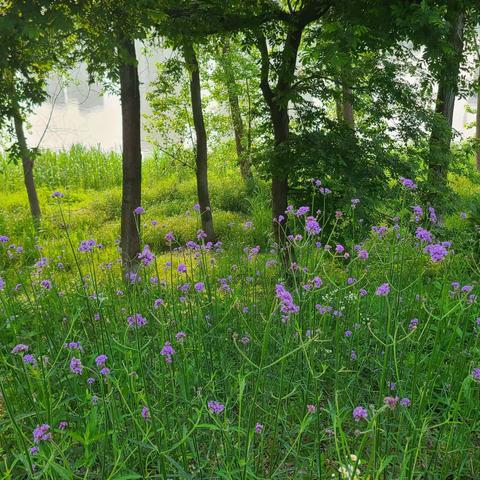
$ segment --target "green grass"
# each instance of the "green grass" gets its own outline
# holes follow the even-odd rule
[[[212,205],[223,245],[214,249],[184,247],[185,241],[194,239],[199,223],[192,209],[195,189],[191,174],[158,162],[159,171],[144,178],[143,239],[155,252],[155,260],[139,269],[140,282],[124,283],[117,253],[119,186],[107,178],[103,189],[95,191],[92,177],[85,185],[66,176],[62,201],[49,199],[48,193],[60,187],[61,172],[54,170],[39,183],[45,216],[39,239],[29,234],[29,218],[24,194],[16,188],[2,193],[0,232],[11,238],[0,246],[0,257],[5,284],[0,292],[2,327],[0,334],[0,471],[4,479],[226,479],[460,479],[477,478],[479,470],[480,384],[474,369],[480,368],[478,280],[480,273],[471,218],[450,217],[445,227],[414,221],[409,207],[419,201],[410,191],[400,201],[398,228],[390,217],[385,218],[386,234],[352,237],[344,246],[350,257],[335,253],[338,232],[360,232],[353,209],[313,239],[304,233],[305,219],[296,217],[291,228],[304,238],[294,241],[299,268],[289,275],[282,271],[269,244],[270,223],[266,187],[260,184],[253,200],[248,198],[233,162],[212,161]],[[419,224],[432,231],[436,242],[454,242],[442,262],[433,263],[414,233]],[[281,283],[299,308],[282,321],[282,301],[275,293]],[[47,423],[52,437],[35,444],[33,429]],[[79,241],[91,238],[104,245],[89,252],[78,252]],[[127,318],[138,312],[148,320],[142,328],[130,328]],[[359,405],[366,410],[366,418],[356,421],[352,413]],[[71,371],[72,358],[81,359],[82,374]],[[177,239],[169,249],[163,236],[172,230]],[[387,296],[374,294],[383,282],[391,287]],[[366,260],[359,259],[355,244],[370,252]],[[28,352],[10,353],[16,344],[28,344]],[[175,351],[169,364],[164,348],[168,341]],[[213,400],[225,407],[217,414],[208,407]],[[65,348],[67,342],[81,342],[82,349]],[[109,358],[98,367],[95,359],[102,353]],[[245,219],[253,219],[253,228],[244,226]],[[99,373],[105,365],[111,370],[106,376]],[[19,254],[10,244],[25,246]],[[186,265],[186,273],[178,272],[179,263]],[[461,292],[464,285],[471,285],[474,290]],[[260,244],[260,253],[250,251]]]

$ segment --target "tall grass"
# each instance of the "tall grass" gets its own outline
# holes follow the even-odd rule
[[[229,228],[236,232],[229,245],[207,245],[195,238],[186,246],[176,233],[186,221],[196,230],[199,219],[192,214],[170,225],[175,236],[165,254],[145,249],[140,270],[127,284],[122,278],[115,243],[79,245],[81,238],[61,220],[49,234],[58,237],[57,251],[38,251],[36,265],[25,263],[10,239],[2,245],[5,284],[0,292],[3,326],[0,335],[2,414],[0,425],[3,478],[90,479],[180,478],[271,479],[375,478],[418,479],[476,478],[480,467],[478,453],[480,374],[478,272],[473,256],[445,244],[442,259],[428,254],[444,241],[442,229],[424,217],[417,223],[408,206],[366,238],[352,238],[347,245],[336,245],[336,228],[356,225],[355,209],[334,220],[334,228],[316,233],[315,220],[324,228],[325,218],[307,219],[299,212],[292,215],[297,262],[291,274],[284,272],[268,248],[256,248],[257,230],[265,226],[237,219]],[[58,219],[68,218],[68,195],[56,204]],[[418,200],[408,191],[400,204],[409,206]],[[144,234],[153,236],[160,225],[150,225]],[[430,231],[432,239],[416,230],[420,225]],[[154,218],[147,209],[146,225]]]

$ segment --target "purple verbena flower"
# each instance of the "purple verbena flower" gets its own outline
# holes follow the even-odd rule
[[[368,411],[362,406],[357,406],[353,411],[353,417],[357,422],[361,420],[366,420],[368,416]]]
[[[80,359],[75,357],[73,357],[70,362],[70,368],[71,372],[75,374],[80,375],[83,373],[83,366]]]
[[[221,403],[217,401],[209,401],[208,403],[208,407],[211,412],[211,413],[218,414],[222,413],[223,412],[225,408],[224,404]]]
[[[134,328],[136,327],[140,328],[147,324],[147,320],[140,313],[136,313],[126,319],[130,327]]]
[[[166,341],[163,347],[160,352],[161,355],[165,357],[165,362],[168,363],[172,363],[172,358],[175,353],[176,353],[174,349],[169,341]]]
[[[37,444],[43,441],[47,441],[51,440],[52,436],[52,433],[48,430],[50,430],[50,426],[49,425],[45,423],[46,424],[38,425],[33,431],[33,441]]]
[[[23,352],[25,352],[29,350],[29,346],[25,344],[17,344],[11,351],[12,354],[17,354]]]
[[[375,294],[378,296],[385,296],[389,294],[390,292],[390,285],[387,283],[383,283],[377,288]]]
[[[103,354],[96,356],[95,362],[97,366],[97,367],[104,366],[107,360],[108,360],[108,356],[104,354]]]

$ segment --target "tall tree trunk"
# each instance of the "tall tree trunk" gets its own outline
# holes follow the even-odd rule
[[[304,27],[296,27],[289,31],[286,38],[282,55],[282,59],[278,73],[278,80],[274,90],[269,85],[269,73],[270,63],[266,39],[263,34],[257,34],[257,46],[261,55],[261,81],[260,85],[264,99],[268,107],[272,124],[275,144],[275,152],[273,156],[271,170],[272,186],[271,184],[272,203],[273,231],[275,239],[282,253],[281,258],[286,269],[296,260],[293,248],[287,238],[289,233],[285,211],[288,204],[288,188],[289,165],[290,159],[288,153],[289,123],[288,100],[284,99],[290,90],[294,77],[297,55]]]
[[[476,162],[477,168],[480,172],[480,67],[479,69],[478,76],[477,95],[476,118],[476,139],[477,143],[476,154]]]
[[[34,161],[27,146],[23,125],[23,120],[17,105],[15,105],[13,111],[13,117],[15,130],[21,158],[24,177],[24,181],[27,193],[31,213],[35,229],[37,230],[39,226],[41,218],[41,212],[33,174]]]
[[[342,115],[343,119],[348,126],[353,129],[355,125],[354,120],[354,115],[353,106],[351,102],[352,92],[348,85],[344,82],[342,82]]]
[[[229,56],[230,54],[230,47],[228,42],[226,41],[223,47],[223,54],[220,60],[224,74],[228,97],[232,124],[235,140],[237,155],[240,168],[240,172],[244,180],[250,179],[252,175],[250,162],[249,158],[247,158],[244,147],[244,127],[242,119],[236,82],[232,64]]]
[[[444,61],[439,79],[435,110],[435,118],[432,128],[430,139],[430,146],[428,172],[430,195],[430,200],[432,204],[438,205],[447,185],[447,178],[450,160],[450,148],[452,136],[452,126],[455,98],[458,91],[458,82],[461,58],[463,51],[463,34],[465,18],[461,3],[457,0],[448,0],[446,20],[449,24],[449,37],[453,50]]]
[[[208,241],[212,241],[216,238],[214,230],[213,219],[210,204],[208,181],[208,172],[207,161],[208,157],[207,146],[207,138],[203,115],[201,93],[201,87],[198,63],[194,48],[192,43],[185,43],[183,47],[185,60],[190,76],[190,88],[193,120],[196,136],[196,170],[197,192],[201,218],[202,228],[206,234]]]
[[[134,41],[130,39],[124,39],[121,45],[126,54],[126,58],[121,62],[119,70],[120,76],[122,121],[122,140],[123,144],[122,161],[123,173],[121,219],[121,245],[124,270],[127,273],[135,270],[137,265],[137,258],[140,251],[140,222],[133,210],[141,205],[141,169],[142,165],[141,146],[141,119],[139,81]]]

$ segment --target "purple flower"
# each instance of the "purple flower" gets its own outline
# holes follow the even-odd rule
[[[168,232],[165,236],[164,238],[167,245],[171,245],[175,240],[175,236],[174,236],[173,232]]]
[[[154,260],[155,256],[151,251],[148,245],[144,245],[143,251],[138,254],[138,257],[142,262],[145,266],[149,266]]]
[[[133,315],[128,317],[127,320],[129,326],[133,328],[138,327],[138,328],[142,327],[147,324],[147,320],[140,313],[136,313]]]
[[[177,342],[182,342],[185,337],[186,337],[186,333],[182,331],[181,331],[177,333],[175,337],[176,337]]]
[[[405,397],[406,398],[402,398],[399,403],[403,407],[409,407],[411,404],[411,402],[409,398]]]
[[[356,354],[355,350],[352,350],[351,352],[350,359],[353,361],[357,360],[357,352]]]
[[[170,342],[166,341],[163,347],[160,352],[161,355],[165,357],[165,362],[168,363],[172,363],[172,356],[176,353],[172,346]]]
[[[415,221],[418,223],[423,216],[423,209],[418,205],[416,205],[412,207],[413,212],[415,216]]]
[[[442,261],[449,252],[448,251],[446,247],[441,244],[430,244],[425,247],[424,250],[425,253],[429,254],[432,262],[435,263]]]
[[[435,210],[433,207],[428,207],[429,215],[430,222],[433,224],[437,223],[437,218]]]
[[[361,420],[366,420],[368,416],[368,411],[362,406],[357,406],[353,411],[353,417],[355,420],[357,422]]]
[[[351,204],[352,208],[354,208],[360,203],[360,199],[356,198],[352,198],[351,200]]]
[[[100,374],[104,376],[106,376],[110,374],[111,372],[110,368],[106,367],[104,367],[100,370]]]
[[[194,287],[196,291],[201,292],[205,291],[205,284],[202,282],[199,282],[195,283]]]
[[[108,359],[107,355],[103,354],[102,354],[98,356],[97,356],[95,360],[97,367],[104,366],[106,362]]]
[[[25,364],[29,364],[33,366],[37,365],[36,364],[36,358],[31,354],[27,354],[23,356],[23,361]]]
[[[359,295],[362,296],[362,297],[367,295],[368,293],[366,289],[362,288],[359,291]]]
[[[140,215],[145,213],[145,211],[143,207],[139,206],[134,209],[134,214],[136,215]]]
[[[410,322],[409,327],[408,327],[410,331],[415,330],[413,329],[417,328],[419,321],[417,318],[413,318]]]
[[[315,413],[317,409],[316,410],[316,406],[312,404],[308,404],[307,407],[307,412],[310,413]]]
[[[414,190],[418,187],[417,186],[413,181],[413,180],[403,177],[399,177],[401,178],[399,179],[401,184],[408,189],[413,190]]]
[[[279,301],[281,305],[280,310],[284,314],[283,319],[286,321],[291,313],[298,313],[300,309],[293,301],[293,297],[290,292],[288,292],[282,284],[276,284],[276,296]]]
[[[480,381],[480,368],[477,367],[472,370],[471,374],[474,380],[479,381]]]
[[[34,446],[29,449],[30,453],[33,457],[35,455],[39,452],[39,450],[38,446]]]
[[[74,341],[69,342],[64,344],[64,348],[66,348],[72,350],[76,350],[83,351],[83,348],[80,342]]]
[[[352,336],[352,332],[350,330],[346,330],[345,333],[345,337],[347,337],[347,338]]]
[[[255,427],[255,431],[257,434],[261,434],[263,432],[264,426],[262,424],[258,423],[256,423]]]
[[[80,359],[73,357],[70,362],[70,368],[71,372],[75,374],[80,375],[83,373],[83,367]]]
[[[208,407],[211,412],[211,413],[218,414],[222,413],[224,411],[225,407],[224,405],[217,401],[209,401],[208,403]]]
[[[383,283],[377,288],[375,294],[378,296],[385,296],[389,294],[390,292],[390,287],[388,283]]]
[[[91,239],[87,240],[85,240],[81,241],[80,246],[79,244],[78,251],[81,252],[92,252],[93,250],[96,246],[97,245],[95,240]]]
[[[368,251],[364,249],[360,249],[358,252],[358,258],[364,260],[368,259],[369,255]]]
[[[384,404],[388,406],[391,410],[395,409],[399,400],[399,397],[397,396],[394,397],[390,396],[386,396],[384,399]]]
[[[307,206],[303,206],[299,208],[295,214],[298,217],[302,216],[309,212],[310,210],[311,209]]]
[[[44,289],[49,290],[52,288],[52,284],[50,280],[46,279],[45,279],[41,281],[40,284]]]
[[[383,226],[373,226],[372,229],[373,232],[377,234],[378,238],[382,239],[384,234],[387,232],[388,228],[389,227]]]
[[[144,405],[141,411],[141,416],[146,420],[148,420],[150,417],[150,412],[148,407]]]
[[[340,244],[337,244],[335,249],[337,253],[343,253],[345,250],[344,246]]]
[[[164,305],[164,300],[160,298],[159,298],[154,301],[154,308],[157,309],[161,306]]]
[[[430,243],[433,241],[431,233],[427,230],[421,227],[418,227],[416,230],[416,238],[420,240],[425,242]]]
[[[59,422],[58,428],[61,430],[65,430],[68,426],[68,422],[64,421],[60,421],[62,422]]]
[[[29,350],[29,346],[24,344],[17,344],[11,351],[12,354],[16,354],[21,352],[25,352]]]
[[[53,192],[50,196],[52,198],[63,198],[64,196],[64,194],[58,191]]]
[[[310,216],[306,218],[306,223],[305,230],[311,235],[316,235],[320,233],[321,229],[321,228],[315,217],[311,216]]]
[[[33,441],[37,444],[43,441],[47,441],[51,440],[52,436],[52,433],[48,430],[50,430],[50,426],[49,425],[45,423],[46,424],[38,425],[33,431]]]
[[[185,264],[181,263],[180,263],[177,268],[177,271],[180,273],[185,273],[187,270],[187,268]]]

